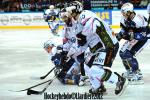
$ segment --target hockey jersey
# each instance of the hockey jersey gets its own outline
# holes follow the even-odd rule
[[[98,44],[99,48],[105,48],[103,49],[108,48],[110,48],[115,45],[118,41],[114,35],[113,35],[111,30],[108,24],[105,22],[94,13],[90,11],[86,10],[84,10],[80,15],[77,22],[82,25],[82,35],[86,36],[86,40],[88,45],[86,46],[89,46],[92,53],[93,52],[97,51],[97,46]],[[100,46],[101,44],[101,47]]]

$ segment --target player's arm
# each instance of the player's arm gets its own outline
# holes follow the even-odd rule
[[[121,39],[130,40],[131,38],[132,37],[128,34],[127,30],[130,30],[124,26],[126,25],[123,25],[121,22],[120,25],[121,29],[119,33],[116,34],[116,38],[117,38],[119,42]]]

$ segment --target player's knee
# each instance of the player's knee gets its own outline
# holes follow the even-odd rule
[[[119,54],[121,58],[122,59],[133,58],[133,54],[129,53],[131,52],[127,50],[124,52],[120,51]]]
[[[133,58],[131,64],[132,62],[132,71],[134,71],[138,70],[139,64],[138,66],[138,62],[136,58]]]
[[[104,72],[105,71],[101,79],[102,81],[106,81],[111,77],[112,71],[108,68],[104,68]]]

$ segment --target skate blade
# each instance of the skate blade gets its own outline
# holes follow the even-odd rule
[[[87,79],[85,80],[84,81],[84,82],[79,83],[78,86],[80,87],[89,85],[90,81],[91,80]]]
[[[143,85],[144,83],[144,81],[142,80],[140,81],[129,81],[129,85]]]
[[[129,83],[127,78],[126,80],[123,87],[122,91],[117,95],[120,96],[121,96],[127,87]]]

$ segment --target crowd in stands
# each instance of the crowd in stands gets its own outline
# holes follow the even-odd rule
[[[49,5],[54,5],[58,7],[59,8],[63,8],[61,7],[67,6],[70,1],[75,1],[73,0],[0,0],[0,12],[19,12],[34,11],[32,12],[37,11],[42,11],[46,9],[48,9]],[[130,2],[134,4],[135,8],[146,8],[148,4],[149,2],[150,4],[150,0],[117,0],[117,8],[120,9],[120,7],[121,7],[123,3]],[[78,1],[82,1],[84,5],[84,9],[88,9],[88,10],[92,8],[90,2],[92,0],[80,0]],[[104,9],[113,9],[114,6],[109,2],[108,1],[108,6],[105,6]]]
[[[148,4],[149,2],[150,4],[150,0],[118,0],[119,4],[119,6],[117,7],[121,8],[121,6],[125,3],[129,2],[133,4],[135,8],[146,8]]]

